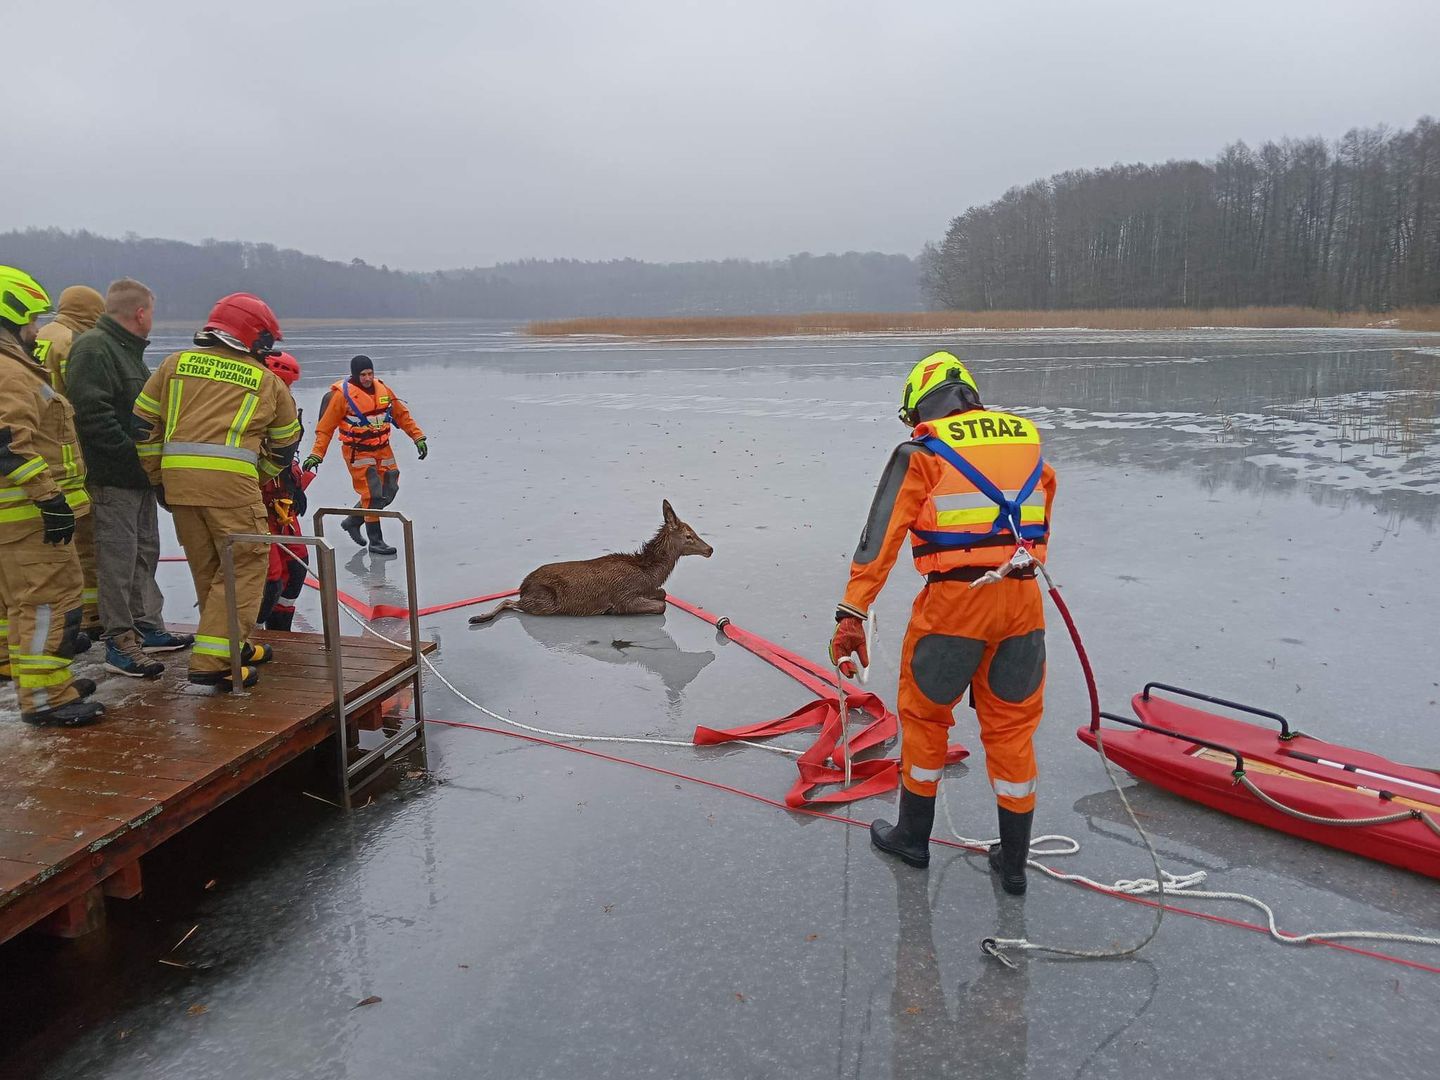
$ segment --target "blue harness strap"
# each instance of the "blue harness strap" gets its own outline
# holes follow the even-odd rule
[[[1019,529],[1019,538],[1027,540],[1043,540],[1047,531],[1046,524],[1022,525],[1021,506],[1033,493],[1043,474],[1044,458],[1038,459],[1035,468],[1019,490],[1015,499],[1011,500],[976,467],[946,442],[931,434],[917,441],[954,467],[981,493],[997,505],[999,511],[989,530],[983,533],[956,533],[913,530],[915,534],[927,542],[943,546],[968,546],[1005,532],[1013,534],[1011,525]]]
[[[348,382],[342,382],[342,391],[344,398],[352,413],[352,422],[358,426],[371,426],[369,418],[360,410],[348,390]],[[384,421],[387,425],[392,422],[393,406],[387,408],[384,414]]]

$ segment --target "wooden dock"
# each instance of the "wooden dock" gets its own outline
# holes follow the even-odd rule
[[[140,893],[140,857],[224,802],[335,735],[335,692],[321,634],[256,632],[255,639],[275,644],[277,659],[261,668],[261,682],[242,698],[190,685],[185,681],[186,654],[171,654],[164,677],[144,682],[106,675],[97,698],[108,704],[101,723],[76,730],[33,729],[12,714],[0,720],[0,758],[5,774],[0,786],[0,943],[39,923],[54,933],[73,937],[103,922],[105,896],[129,898]],[[411,653],[371,639],[345,637],[341,648],[347,701],[353,701],[397,675],[412,661]],[[359,716],[359,728],[379,727],[379,701]]]

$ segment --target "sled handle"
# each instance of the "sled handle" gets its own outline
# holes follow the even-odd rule
[[[1271,719],[1279,724],[1281,740],[1287,741],[1301,735],[1299,731],[1292,731],[1286,718],[1275,712],[1244,704],[1165,683],[1152,681],[1145,684],[1141,694],[1142,699],[1149,701],[1151,689],[1157,689]]]
[[[1245,763],[1242,754],[1233,748],[1147,723],[1143,721],[1102,711],[1099,717],[1115,722],[1177,739],[1223,753],[1234,758],[1235,764],[1234,774],[1237,778],[1245,773]]]

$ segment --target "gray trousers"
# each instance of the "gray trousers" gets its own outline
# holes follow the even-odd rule
[[[163,598],[155,579],[159,554],[158,503],[154,491],[115,487],[96,486],[90,488],[97,574],[99,615],[106,639],[135,630],[164,630]]]

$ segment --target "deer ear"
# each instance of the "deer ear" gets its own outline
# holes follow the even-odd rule
[[[678,518],[668,500],[662,500],[662,512],[664,520],[667,524],[674,524],[678,523]]]

